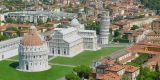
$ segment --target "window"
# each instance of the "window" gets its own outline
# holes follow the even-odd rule
[[[26,70],[28,70],[28,65],[26,65]]]
[[[54,55],[54,48],[52,48],[52,52]]]
[[[58,48],[58,54],[60,54],[60,50]]]
[[[64,49],[64,55],[66,55],[66,49]]]
[[[4,55],[2,55],[2,60],[4,57]]]

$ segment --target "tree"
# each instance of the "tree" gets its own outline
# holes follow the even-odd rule
[[[80,0],[81,5],[82,4],[86,4],[87,0]]]
[[[16,31],[16,35],[19,36],[20,36],[20,30],[16,27],[10,27],[5,30],[7,31]]]
[[[66,80],[81,80],[79,76],[75,75],[76,74],[73,73],[69,74],[65,76]]]
[[[43,23],[44,22],[40,19],[37,20],[38,25],[42,25]]]
[[[26,21],[25,24],[30,24],[30,21]]]
[[[57,25],[58,28],[65,28],[66,26],[62,24]]]
[[[140,0],[143,5],[147,8],[149,8],[155,10],[160,10],[160,0]]]
[[[114,33],[114,37],[116,37],[120,36],[120,34],[119,30],[115,30]]]
[[[155,71],[158,72],[159,72],[159,67],[158,62],[155,67]]]
[[[128,34],[125,34],[121,37],[124,39],[128,39],[129,35],[128,37]]]
[[[6,22],[9,23],[16,23],[16,20],[14,18],[10,18],[10,17],[6,19]]]
[[[139,26],[135,25],[134,24],[132,28],[131,26],[131,30],[135,30],[139,28]]]
[[[115,22],[119,21],[123,19],[123,16],[118,16],[114,18],[113,21],[114,22]]]
[[[122,76],[122,80],[131,80],[129,76],[125,74]]]
[[[51,22],[51,18],[47,18],[47,22]]]
[[[16,22],[19,24],[23,24],[23,22],[19,17]]]
[[[113,29],[112,31],[112,28],[109,28],[109,32],[112,36]]]
[[[6,36],[0,34],[0,41],[2,41],[8,39]]]
[[[89,21],[86,27],[84,27],[88,30],[96,30],[97,34],[99,34],[100,30],[100,23],[92,21]]]
[[[80,78],[84,78],[88,79],[90,74],[91,74],[92,70],[89,66],[81,65],[79,66],[78,66],[73,69],[77,74]]]
[[[157,76],[156,74],[158,73],[155,72],[150,70],[149,68],[145,67],[143,68],[142,66],[140,69],[140,73],[137,80],[155,80]]]

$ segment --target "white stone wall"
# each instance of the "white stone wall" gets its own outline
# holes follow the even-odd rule
[[[22,37],[19,37],[15,38],[3,41],[0,42],[0,60],[4,60],[5,59],[10,58],[17,55],[18,53],[18,46],[20,42],[21,38]]]
[[[47,70],[51,67],[48,65],[48,48],[46,44],[44,44],[40,46],[24,46],[20,44],[19,49],[19,65],[18,70],[23,71],[30,72],[34,72]]]
[[[78,34],[83,38],[83,46],[84,50],[97,50],[97,38],[96,31],[92,30],[79,30]]]
[[[18,55],[18,48],[14,49],[3,52],[0,53],[0,61],[6,59],[10,58],[14,56]]]

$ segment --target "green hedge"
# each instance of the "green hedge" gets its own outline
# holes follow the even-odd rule
[[[129,43],[129,40],[127,39],[113,39],[114,42],[127,43]]]

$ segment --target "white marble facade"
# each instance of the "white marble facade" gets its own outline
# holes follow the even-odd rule
[[[99,42],[101,46],[107,45],[109,42],[109,35],[110,21],[109,12],[105,13],[107,12],[103,12],[100,23],[101,23],[100,33]]]
[[[0,42],[0,60],[3,60],[17,55],[18,53],[18,48],[21,38],[22,37],[18,37],[16,38],[15,38],[3,41]]]
[[[71,22],[71,26],[67,28],[57,28],[55,29],[53,34],[51,35],[51,39],[48,43],[48,45],[50,49],[50,53],[55,56],[59,56],[72,57],[85,50],[92,50],[96,51],[97,50],[99,46],[98,45],[98,41],[99,39],[101,43],[100,44],[104,45],[108,44],[109,34],[109,25],[110,19],[105,16],[103,16],[102,20],[101,24],[102,23],[100,34],[100,38],[97,38],[96,31],[94,30],[86,30],[84,29],[84,25],[79,23],[79,22],[75,17]]]
[[[42,38],[36,31],[33,25],[30,29],[28,34],[26,35],[28,36],[24,36],[21,41],[19,47],[19,65],[17,69],[21,71],[30,72],[35,72],[47,70],[51,67],[48,64],[48,48],[46,43]]]

